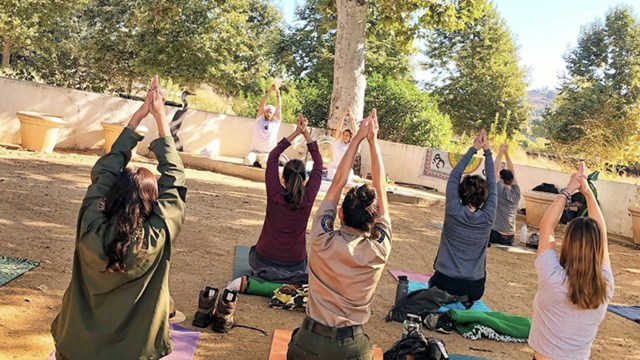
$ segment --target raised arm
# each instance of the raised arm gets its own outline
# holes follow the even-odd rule
[[[452,210],[452,207],[460,206],[460,198],[458,190],[460,183],[460,181],[465,169],[472,158],[483,145],[482,133],[475,137],[473,144],[458,162],[449,175],[447,183],[445,197],[446,195],[446,207]]]
[[[312,139],[308,125],[308,120],[304,117],[304,125],[302,133],[307,143],[307,148],[313,161],[313,166],[306,185],[305,185],[308,196],[307,201],[312,203],[315,199],[320,188],[322,180],[323,161],[316,141]]]
[[[352,168],[359,144],[367,137],[370,127],[370,119],[368,119],[362,123],[360,128],[354,136],[337,169],[330,187],[325,197],[325,200],[330,200],[337,204],[339,201],[344,187],[348,179],[351,168]]]
[[[580,179],[580,185],[578,190],[583,194],[587,202],[588,216],[598,224],[603,238],[603,265],[611,266],[610,256],[608,246],[608,241],[607,228],[602,211],[592,190],[588,183],[586,173],[587,173],[585,164],[581,161],[578,172],[584,174]]]
[[[338,123],[338,127],[334,135],[334,137],[336,141],[340,141],[341,140],[342,132],[344,130],[342,130],[344,123],[345,116],[349,115],[348,114],[348,112],[346,109],[341,115]]]
[[[357,131],[358,130],[355,118],[353,115],[352,111],[350,109],[348,110],[351,127],[352,134],[355,134]]]
[[[110,152],[102,156],[96,163],[91,171],[91,178],[92,184],[100,184],[87,193],[87,197],[105,197],[119,175],[122,169],[126,167],[132,156],[132,150],[143,137],[135,132],[140,123],[148,114],[152,95],[152,90],[145,96],[145,100],[141,106],[132,116],[128,124],[112,146]],[[157,82],[152,81],[152,87],[157,86]]]
[[[157,87],[151,91],[152,94],[150,106],[150,112],[155,118],[159,133],[159,138],[155,140],[150,144],[150,148],[154,153],[158,160],[158,164],[157,168],[161,175],[158,181],[158,202],[154,210],[164,221],[172,241],[175,239],[181,230],[185,217],[187,187],[186,189],[184,166],[180,157],[175,147],[175,143],[170,133],[169,124],[164,107],[164,99]],[[157,85],[157,75],[153,80]]]
[[[298,120],[298,125],[294,131],[287,137],[282,139],[270,152],[268,158],[265,173],[265,182],[268,198],[278,196],[282,187],[280,182],[279,165],[279,160],[280,156],[291,144],[294,140],[302,131],[300,124],[302,116],[300,113]]]
[[[276,94],[276,107],[274,115],[275,118],[279,120],[282,120],[281,114],[282,108],[281,95],[279,89],[274,85],[274,90]]]
[[[499,147],[499,148],[494,164],[494,174],[496,181],[499,181],[499,174],[502,169],[502,156],[503,156],[506,145],[504,144]],[[487,173],[489,171],[488,167],[487,169]]]
[[[497,205],[497,178],[495,172],[489,170],[494,168],[494,163],[491,150],[489,141],[486,141],[484,145],[483,145],[485,161],[485,169],[488,191],[487,199],[482,207],[482,210],[486,219],[491,223],[495,220]]]
[[[271,91],[275,90],[275,84],[268,89],[260,103],[258,109],[257,113],[256,118],[258,118],[263,115],[264,111],[264,108],[270,95]]]
[[[517,185],[517,178],[514,165],[513,164],[508,151],[508,149],[507,147],[505,154],[507,169],[511,171],[513,175],[513,179],[512,183],[513,185]]]
[[[584,178],[584,167],[581,165],[578,169],[578,171],[572,175],[566,187],[562,189],[550,207],[548,208],[543,217],[540,224],[540,234],[538,248],[538,255],[542,254],[545,250],[551,249],[555,249],[555,239],[554,235],[556,227],[558,226],[561,215],[573,193],[580,188],[581,179]]]
[[[379,129],[376,109],[373,109],[370,118],[370,130],[367,137],[370,150],[371,163],[372,181],[378,197],[378,207],[379,217],[384,219],[390,222],[390,218],[388,213],[387,184],[385,178],[385,170],[377,137],[378,129]]]

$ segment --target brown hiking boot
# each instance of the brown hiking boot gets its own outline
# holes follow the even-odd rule
[[[198,309],[195,313],[193,322],[193,326],[199,327],[203,328],[208,327],[213,319],[213,312],[218,301],[219,295],[219,289],[207,286],[202,290],[200,291],[198,299]]]
[[[221,297],[218,302],[213,318],[212,330],[221,333],[227,333],[236,325],[235,312],[237,301],[237,292],[225,289]]]

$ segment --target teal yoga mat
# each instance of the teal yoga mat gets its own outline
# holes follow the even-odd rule
[[[449,355],[449,359],[452,360],[489,360],[491,359],[464,355],[450,354]]]
[[[233,273],[232,280],[244,275],[248,275],[252,274],[252,270],[249,264],[249,256],[250,246],[240,245],[236,245],[235,252],[234,260]]]
[[[41,262],[22,258],[18,258],[0,255],[0,287],[8,283],[22,274],[38,266]]]

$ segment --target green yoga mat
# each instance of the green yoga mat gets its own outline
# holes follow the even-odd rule
[[[0,255],[0,287],[8,283],[22,274],[38,266],[41,263],[38,261],[21,258],[9,257]]]

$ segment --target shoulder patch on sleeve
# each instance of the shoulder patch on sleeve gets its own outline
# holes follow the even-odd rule
[[[335,216],[326,214],[322,216],[321,221],[321,226],[323,230],[325,233],[334,231],[334,217]]]
[[[106,198],[101,198],[97,205],[97,211],[102,212],[104,212],[106,209]]]
[[[386,234],[385,230],[379,225],[375,225],[371,232],[371,238],[378,242],[378,243],[382,243],[385,239],[387,235]]]

